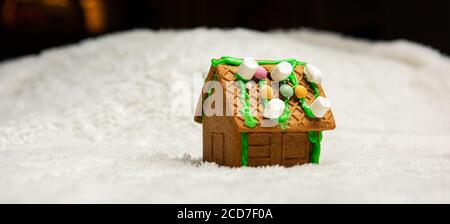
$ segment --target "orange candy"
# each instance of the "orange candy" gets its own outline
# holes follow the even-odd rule
[[[300,85],[296,86],[294,90],[295,94],[296,97],[300,99],[303,98],[305,98],[307,94],[307,90],[304,86]]]

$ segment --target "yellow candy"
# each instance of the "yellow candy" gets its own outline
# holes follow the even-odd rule
[[[300,85],[299,85],[295,87],[294,91],[297,98],[305,98],[307,94],[307,90],[304,86]]]
[[[261,88],[260,92],[261,90],[261,96],[263,99],[267,99],[268,100],[272,99],[273,94],[273,90],[271,86],[265,85]]]

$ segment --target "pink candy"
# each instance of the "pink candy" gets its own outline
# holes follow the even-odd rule
[[[263,79],[267,77],[267,73],[268,73],[266,69],[261,66],[259,66],[256,71],[256,72],[254,76],[258,79]]]

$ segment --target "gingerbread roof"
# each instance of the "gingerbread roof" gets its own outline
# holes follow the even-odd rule
[[[300,132],[313,131],[330,130],[335,128],[335,122],[331,109],[321,118],[311,118],[307,117],[300,104],[299,100],[294,97],[291,97],[288,102],[291,115],[290,119],[288,120],[287,127],[282,129],[279,125],[272,127],[261,127],[261,123],[263,119],[262,115],[263,111],[260,100],[254,96],[259,96],[259,89],[258,82],[256,82],[256,88],[252,88],[249,93],[250,97],[249,101],[252,106],[252,113],[258,121],[258,125],[252,128],[248,127],[244,124],[244,119],[240,113],[242,106],[240,102],[240,92],[239,88],[226,88],[227,81],[236,81],[236,76],[235,76],[238,66],[222,64],[216,66],[212,66],[206,79],[205,82],[215,79],[219,81],[224,89],[224,94],[227,100],[227,105],[231,110],[233,115],[232,118],[236,127],[239,132],[278,132],[282,131],[287,132]],[[308,92],[306,98],[305,98],[308,105],[315,99],[314,91],[308,83],[304,74],[304,65],[297,65],[294,69],[294,73],[298,81],[298,83],[306,87]],[[268,64],[266,65],[262,65],[267,71],[271,71],[276,65]],[[317,84],[320,96],[326,97],[324,91],[321,85]],[[199,123],[203,122],[201,116],[196,116],[194,120]],[[207,96],[207,94],[202,94],[199,103],[200,105]],[[270,86],[270,80],[266,79],[266,81]]]

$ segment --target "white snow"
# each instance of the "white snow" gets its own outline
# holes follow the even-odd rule
[[[195,203],[199,202],[252,203],[450,203],[450,60],[433,49],[403,40],[388,42],[374,42],[352,39],[334,34],[306,30],[259,32],[240,29],[224,30],[202,28],[182,31],[157,31],[139,30],[105,36],[70,46],[47,50],[37,55],[0,63],[0,202],[5,203],[76,203],[80,202]],[[201,126],[194,123],[191,114],[202,84],[201,76],[208,70],[210,59],[224,55],[273,59],[293,57],[319,66],[323,73],[323,85],[330,100],[337,124],[337,130],[325,132],[320,165],[307,165],[291,168],[273,167],[232,169],[201,162]]]

